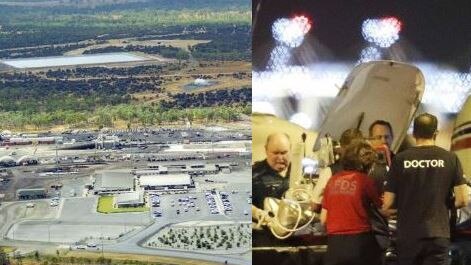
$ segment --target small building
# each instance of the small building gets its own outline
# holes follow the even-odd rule
[[[159,168],[145,169],[139,170],[135,170],[133,171],[134,175],[139,176],[137,177],[148,175],[164,174],[168,174],[168,170],[166,167],[160,166]]]
[[[141,207],[144,206],[144,197],[143,192],[137,191],[133,192],[117,194],[115,195],[113,204],[115,208],[137,207]]]
[[[42,199],[47,197],[47,193],[45,189],[43,188],[36,188],[32,189],[19,189],[16,191],[16,195],[19,200],[25,200],[38,199]]]
[[[169,174],[167,175],[151,175],[141,176],[139,180],[139,184],[143,189],[148,190],[179,190],[191,188],[195,188],[193,180],[190,175],[186,174]]]
[[[118,136],[112,135],[104,135],[100,134],[95,141],[95,142],[97,149],[114,149],[118,147],[120,143],[120,140]]]
[[[232,166],[228,163],[223,163],[221,164],[217,164],[216,166],[222,173],[226,174],[230,174],[232,170]]]
[[[104,194],[125,192],[134,191],[134,177],[131,173],[125,172],[105,171],[101,171],[103,172],[98,173],[94,186],[95,194]]]
[[[213,174],[217,174],[219,171],[218,166],[217,168],[215,164],[195,164],[187,167],[187,172],[192,175],[200,175]]]
[[[148,168],[155,169],[159,169],[160,165],[159,163],[149,163],[147,164]]]

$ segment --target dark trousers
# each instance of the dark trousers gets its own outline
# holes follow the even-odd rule
[[[448,251],[450,243],[449,238],[425,238],[421,239],[407,239],[401,240],[400,238],[397,242],[398,257],[399,265],[448,265],[449,263]]]
[[[380,265],[382,262],[382,253],[372,233],[365,233],[350,235],[328,235],[328,247],[324,265]]]

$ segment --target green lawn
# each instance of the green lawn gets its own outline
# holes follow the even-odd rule
[[[113,196],[101,196],[99,199],[98,204],[97,211],[101,213],[106,213],[106,214],[111,213],[115,213],[134,212],[141,212],[148,211],[150,207],[139,207],[119,208],[114,208],[113,205]]]

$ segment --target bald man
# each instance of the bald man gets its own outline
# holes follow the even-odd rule
[[[266,197],[272,197],[280,199],[285,191],[289,188],[289,169],[291,157],[291,143],[288,135],[283,133],[275,133],[268,136],[265,145],[266,159],[255,163],[252,168],[252,188],[253,192],[252,207],[252,218],[257,222],[263,212],[263,202]]]
[[[393,203],[397,202],[398,217],[397,222],[397,240],[399,265],[414,265],[431,264],[442,265],[448,264],[448,251],[450,235],[449,218],[450,203],[452,203],[450,195],[454,194],[454,206],[458,209],[467,205],[469,199],[461,165],[456,155],[435,145],[435,141],[437,134],[437,118],[433,115],[425,113],[416,117],[414,121],[413,135],[416,140],[416,145],[396,155],[388,175],[384,196],[383,209],[388,210],[393,207]]]

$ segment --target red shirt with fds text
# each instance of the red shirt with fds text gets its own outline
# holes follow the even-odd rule
[[[322,207],[327,210],[327,217],[326,222],[327,234],[357,234],[370,231],[371,227],[366,209],[372,204],[379,206],[381,205],[379,194],[372,179],[365,174],[355,171],[342,171],[331,177],[325,189]]]

